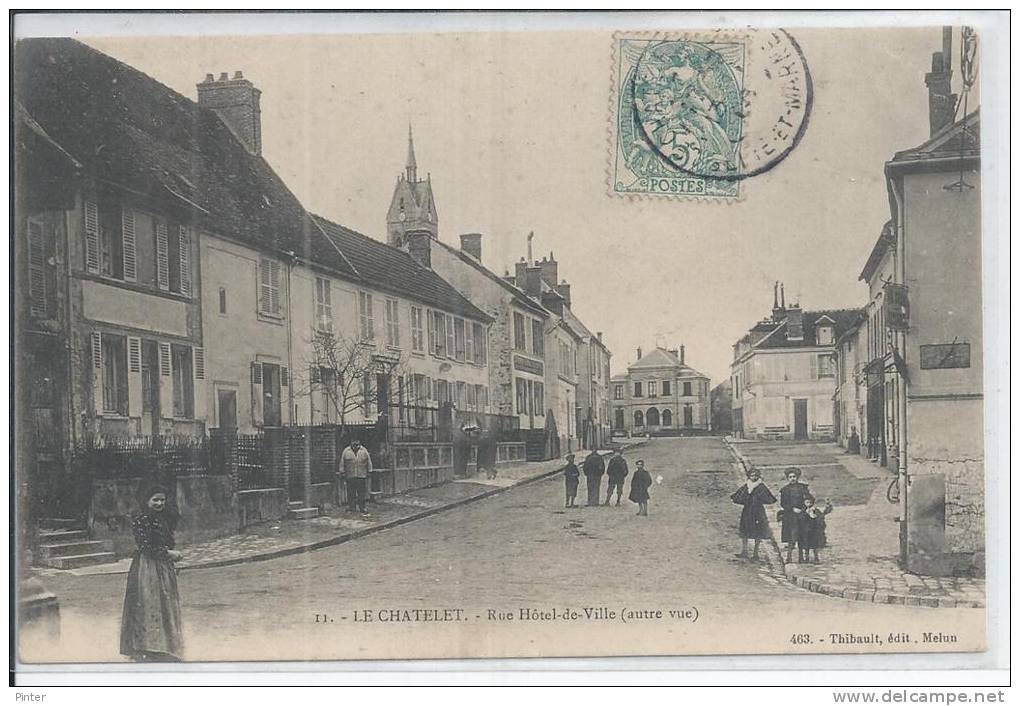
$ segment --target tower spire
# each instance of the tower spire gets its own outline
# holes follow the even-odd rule
[[[417,182],[417,168],[414,150],[412,127],[409,121],[408,130],[408,152],[406,168],[406,176],[408,181],[412,183]]]

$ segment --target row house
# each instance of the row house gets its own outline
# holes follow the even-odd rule
[[[295,361],[300,388],[308,391],[297,404],[298,423],[335,422],[339,410],[329,402],[338,396],[326,388],[342,383],[335,378],[337,366],[324,365],[314,337],[325,335],[365,345],[380,362],[379,372],[360,381],[361,396],[367,403],[358,407],[356,421],[373,421],[381,412],[389,415],[391,424],[419,426],[435,420],[435,415],[423,416],[423,410],[437,410],[445,403],[462,412],[490,413],[488,316],[429,268],[421,266],[409,253],[380,242],[318,216],[316,222],[361,276],[361,284],[325,277],[301,277],[294,292],[300,303],[295,310],[304,338],[296,343]]]
[[[420,248],[412,248],[411,252],[428,261],[433,269],[494,320],[489,329],[489,347],[492,352],[489,363],[490,405],[494,413],[517,417],[521,429],[527,432],[542,432],[546,426],[546,329],[550,313],[511,282],[481,265],[481,236],[477,234],[462,235],[462,249],[455,249],[434,238],[420,238]]]
[[[393,403],[398,420],[413,406],[450,404],[463,410],[489,411],[489,318],[431,270],[415,263],[409,254],[309,214],[261,156],[260,91],[240,73],[209,75],[197,85],[198,102],[186,98],[140,72],[72,39],[39,39],[19,42],[16,54],[18,192],[17,233],[26,244],[25,369],[33,388],[30,417],[39,488],[66,486],[71,452],[84,439],[162,436],[203,436],[209,428],[222,427],[247,432],[263,427],[336,421],[321,392],[326,379],[310,352],[316,333],[331,330],[369,351],[380,372],[396,373],[395,379],[364,379],[356,422],[373,420]]]
[[[525,289],[528,285],[528,271],[533,272],[530,287],[538,289],[541,303],[552,314],[550,330],[558,337],[559,362],[547,384],[551,390],[555,384],[553,406],[557,420],[563,420],[565,415],[569,415],[567,436],[570,441],[570,449],[582,448],[593,449],[608,443],[610,436],[609,424],[608,391],[610,352],[601,339],[601,334],[593,334],[571,309],[571,285],[559,277],[558,263],[552,251],[547,256],[529,266],[518,263],[514,281],[523,278]],[[563,404],[564,399],[574,400],[572,404]],[[564,376],[563,371],[569,372],[569,378]]]
[[[628,366],[626,374],[612,377],[611,384],[612,392],[613,431],[631,434],[674,434],[711,431],[710,378],[687,364],[685,346],[674,349],[656,348],[646,355],[641,348],[637,349],[635,362]]]
[[[784,289],[777,283],[775,287],[772,316],[755,324],[735,345],[731,371],[733,422],[734,434],[741,438],[810,439],[829,439],[835,435],[836,341],[862,316],[859,309],[805,311],[797,304],[786,307]]]

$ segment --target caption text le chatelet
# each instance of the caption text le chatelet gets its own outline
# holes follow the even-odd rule
[[[322,624],[335,623],[339,620],[361,624],[376,623],[437,623],[478,621],[500,623],[553,622],[560,621],[624,622],[641,621],[679,621],[696,622],[699,615],[697,608],[655,609],[623,607],[619,608],[601,607],[591,607],[533,608],[468,610],[463,608],[404,608],[358,609],[333,615],[325,613],[314,613],[314,622]]]

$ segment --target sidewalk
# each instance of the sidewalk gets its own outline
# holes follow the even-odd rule
[[[284,519],[252,525],[235,535],[180,547],[184,558],[176,565],[182,570],[218,567],[247,562],[260,561],[337,545],[366,535],[452,509],[555,474],[564,464],[562,457],[547,461],[524,463],[498,467],[496,479],[488,480],[483,474],[384,498],[368,505],[368,516],[350,512],[345,508],[331,508],[324,516],[303,520]],[[103,574],[126,574],[132,559],[126,558],[114,563],[67,570],[36,569],[40,575],[51,572],[63,575],[85,576]]]
[[[849,600],[931,607],[964,607],[983,608],[985,604],[985,580],[976,578],[919,576],[902,570],[898,563],[899,543],[898,506],[887,501],[886,490],[894,477],[888,470],[861,457],[848,454],[834,444],[827,444],[832,458],[857,482],[875,484],[869,495],[860,496],[863,486],[855,483],[853,497],[864,499],[863,503],[834,503],[834,511],[827,516],[827,547],[820,551],[821,564],[786,564],[783,573],[790,582],[809,591]],[[727,438],[727,446],[742,465],[748,463],[753,447],[746,444],[735,445]],[[765,479],[777,496],[782,483],[769,471]],[[774,511],[769,511],[775,537],[779,536]],[[807,476],[809,463],[802,466]],[[773,569],[773,577],[780,573]],[[774,473],[782,474],[778,467]]]

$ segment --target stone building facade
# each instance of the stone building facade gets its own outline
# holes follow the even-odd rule
[[[656,348],[646,355],[639,347],[635,362],[628,366],[626,375],[613,376],[610,383],[613,431],[631,434],[672,434],[711,431],[710,378],[686,363],[685,346],[675,349]]]

